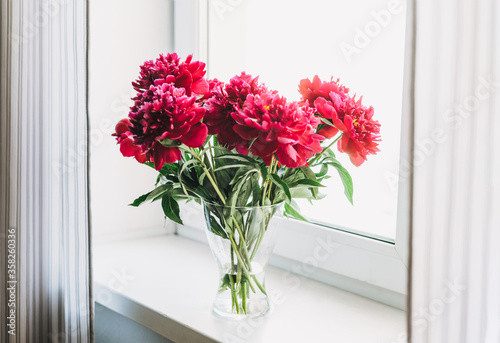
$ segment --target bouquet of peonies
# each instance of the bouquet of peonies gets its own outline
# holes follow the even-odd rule
[[[318,76],[300,81],[299,90],[302,97],[299,101],[289,101],[251,76],[243,72],[226,83],[205,79],[205,64],[199,61],[193,62],[190,55],[184,62],[174,53],[160,56],[156,61],[147,61],[141,66],[140,77],[132,84],[137,94],[128,116],[116,125],[116,137],[122,154],[159,171],[154,189],[136,199],[131,205],[137,206],[144,202],[160,200],[165,216],[181,224],[178,201],[192,199],[212,206],[222,206],[230,210],[213,211],[207,219],[210,232],[230,242],[232,264],[221,280],[221,292],[230,288],[233,308],[237,313],[246,313],[246,299],[254,284],[260,289],[261,285],[252,274],[252,250],[258,249],[261,235],[247,234],[245,217],[237,215],[239,208],[256,207],[284,203],[284,215],[304,220],[294,200],[298,198],[317,199],[321,197],[318,191],[330,168],[338,170],[348,200],[352,203],[353,187],[350,175],[337,159],[331,148],[336,144],[338,151],[348,154],[352,163],[359,167],[366,159],[368,155],[378,152],[379,123],[373,119],[373,108],[362,105],[361,100],[349,95],[349,89],[335,81],[321,81]],[[261,231],[265,232],[269,220],[263,220]]]

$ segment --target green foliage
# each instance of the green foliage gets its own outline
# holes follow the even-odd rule
[[[194,199],[198,201],[202,199],[206,202],[222,205],[228,208],[228,213],[222,213],[210,219],[211,232],[227,239],[229,232],[235,228],[230,224],[222,225],[227,216],[237,216],[236,208],[268,205],[285,202],[284,212],[287,216],[306,221],[293,199],[304,198],[310,201],[321,199],[323,195],[319,193],[323,181],[330,177],[328,167],[332,167],[337,171],[344,186],[344,192],[348,200],[353,204],[353,185],[351,177],[348,172],[335,157],[334,153],[328,148],[311,160],[310,165],[298,168],[288,168],[278,164],[274,157],[268,167],[261,159],[251,156],[245,156],[219,146],[208,146],[197,149],[181,146],[183,159],[175,163],[165,164],[159,172],[154,189],[134,200],[131,206],[138,206],[145,202],[153,202],[161,199],[162,208],[166,217],[178,223],[182,223],[178,201]],[[153,163],[144,163],[154,169]]]
[[[335,168],[339,174],[344,187],[344,193],[351,204],[353,204],[353,184],[352,179],[349,173],[334,156],[333,153],[321,159],[322,160],[318,163],[324,166],[331,166]]]
[[[168,195],[162,197],[162,208],[164,212],[165,216],[177,223],[182,224],[184,224],[183,223],[180,217],[180,211],[179,206],[176,200],[172,197]]]

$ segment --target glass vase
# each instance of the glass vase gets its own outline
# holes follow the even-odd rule
[[[203,206],[207,229],[207,236],[210,247],[219,267],[220,279],[217,293],[213,303],[213,312],[221,317],[239,319],[260,317],[269,311],[270,305],[265,286],[265,269],[269,258],[275,244],[276,234],[276,227],[282,215],[282,203],[267,206],[249,207],[232,207],[203,202]]]

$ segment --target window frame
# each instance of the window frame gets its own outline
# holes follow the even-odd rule
[[[338,229],[288,219],[282,230],[286,231],[287,239],[278,241],[269,264],[291,272],[283,275],[293,279],[293,272],[378,301],[402,309],[406,309],[406,302],[409,259],[410,198],[410,178],[408,174],[399,171],[396,235],[394,243],[388,242]],[[174,0],[174,41],[175,51],[182,56],[194,53],[195,58],[208,63],[208,48],[209,0]],[[411,16],[407,15],[407,23],[402,119],[402,126],[400,146],[400,170],[403,170],[411,159],[411,136],[412,128],[409,108],[411,69],[409,46],[411,42]],[[192,204],[182,204],[184,226],[176,225],[176,233],[187,238],[207,243],[203,229],[205,225],[200,205]]]

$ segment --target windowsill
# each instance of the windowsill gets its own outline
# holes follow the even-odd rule
[[[159,236],[94,245],[93,254],[94,299],[101,304],[176,342],[323,342],[393,342],[405,335],[405,312],[377,302],[292,273],[269,266],[266,271],[266,287],[273,303],[270,313],[263,318],[244,321],[228,321],[214,316],[211,311],[212,301],[216,291],[218,279],[217,267],[208,246],[176,235]]]

